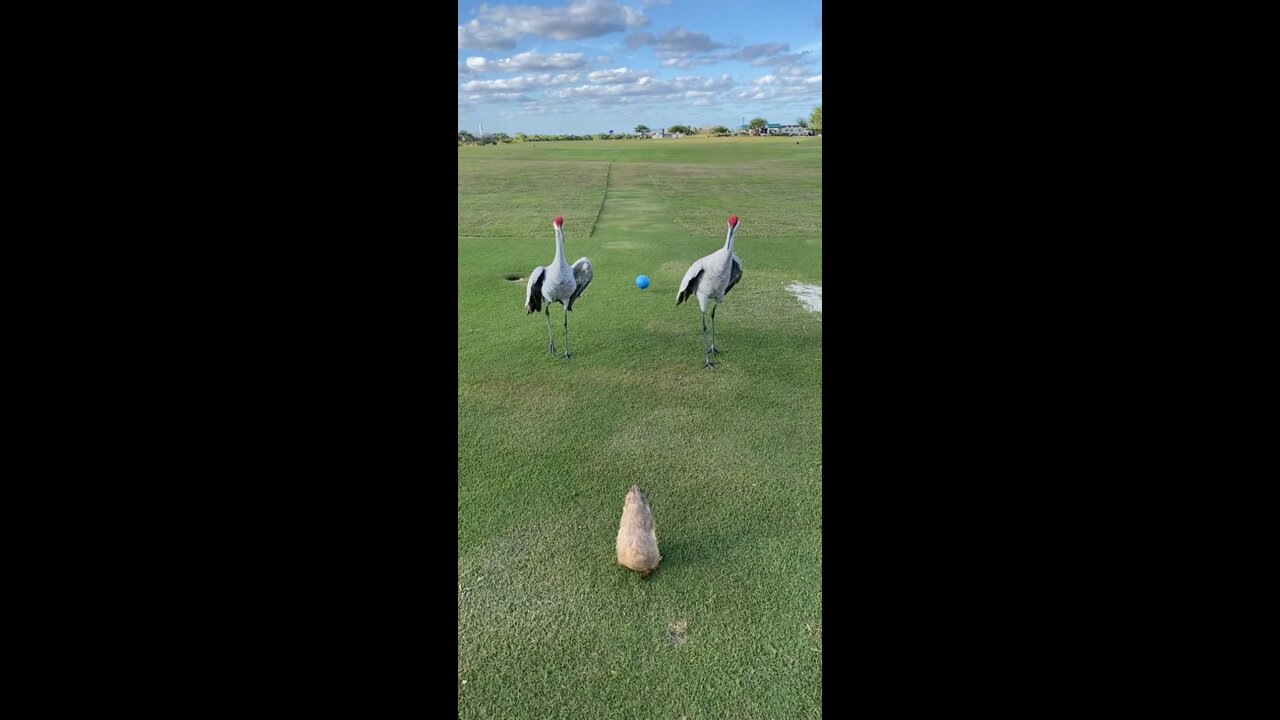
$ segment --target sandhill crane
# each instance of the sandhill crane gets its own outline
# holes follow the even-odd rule
[[[680,304],[691,295],[696,294],[702,313],[701,331],[706,362],[704,367],[714,367],[713,356],[721,353],[715,346],[715,310],[726,295],[741,279],[743,270],[740,258],[733,253],[734,235],[738,220],[737,215],[731,215],[728,220],[728,229],[726,242],[723,248],[694,262],[683,277],[678,291],[676,305]],[[712,331],[710,348],[707,344],[706,312],[709,300],[714,300],[716,304],[712,308]]]
[[[549,313],[550,304],[560,302],[564,308],[565,360],[571,359],[568,336],[568,312],[572,310],[575,301],[585,291],[592,279],[592,267],[588,257],[582,257],[571,266],[566,263],[563,250],[563,220],[561,216],[556,216],[553,223],[556,236],[556,252],[553,261],[547,266],[534,268],[530,275],[527,287],[525,307],[527,314],[543,310],[547,317],[548,333],[548,354],[555,358],[555,351]]]

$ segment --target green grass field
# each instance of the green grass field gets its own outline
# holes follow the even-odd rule
[[[807,310],[785,287],[794,282],[821,285],[821,138],[690,138],[678,140],[582,141],[459,148],[459,316],[458,661],[460,719],[732,718],[736,720],[816,718],[821,716],[821,368],[821,315]],[[526,281],[532,269],[553,260],[555,215],[564,216],[566,260],[590,257],[595,278],[570,315],[571,361],[548,358],[546,318],[523,312]],[[677,285],[691,262],[722,247],[729,214],[741,218],[734,242],[745,272],[716,314],[720,355],[715,369],[704,369],[696,298],[676,307]],[[626,491],[634,482],[649,494],[663,563],[646,579],[616,564],[614,544]],[[557,350],[563,348],[562,306],[551,308]],[[652,278],[646,291],[633,284],[640,273]]]

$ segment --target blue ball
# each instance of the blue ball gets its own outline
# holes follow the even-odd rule
[[[648,287],[650,283],[649,278],[645,275],[639,275],[636,280],[636,286],[641,289],[644,289]]]

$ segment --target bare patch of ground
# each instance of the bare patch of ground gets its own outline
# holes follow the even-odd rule
[[[668,632],[668,640],[674,644],[680,645],[686,642],[686,634],[688,623],[686,619],[680,619],[668,624],[667,630]]]
[[[821,286],[793,282],[786,288],[791,292],[811,311],[821,313],[822,309],[822,290]]]

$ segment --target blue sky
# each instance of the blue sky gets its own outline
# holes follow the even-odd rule
[[[459,0],[458,127],[477,135],[481,123],[485,133],[582,134],[631,131],[640,123],[655,129],[680,124],[696,126],[723,125],[731,128],[760,116],[771,122],[792,123],[822,103],[821,0],[528,0],[515,5]]]

